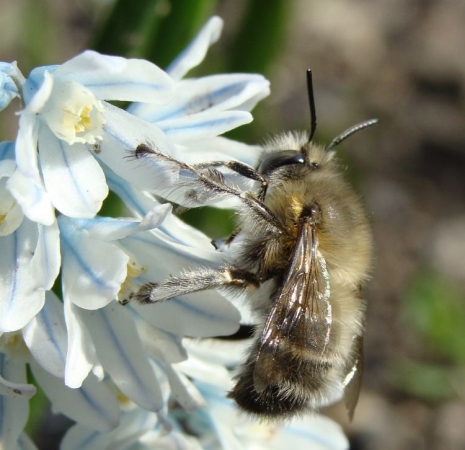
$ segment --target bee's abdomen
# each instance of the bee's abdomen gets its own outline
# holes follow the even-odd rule
[[[236,401],[239,407],[247,413],[264,418],[289,417],[303,412],[322,402],[325,396],[327,376],[332,364],[315,359],[290,358],[288,354],[277,354],[273,362],[272,373],[262,375],[269,380],[265,388],[258,390],[254,382],[254,371],[256,367],[257,352],[253,351],[237,378],[237,383],[228,396]]]

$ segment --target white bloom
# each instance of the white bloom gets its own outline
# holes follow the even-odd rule
[[[42,308],[45,300],[45,291],[51,288],[59,272],[60,262],[58,228],[56,222],[48,226],[33,222],[24,217],[20,207],[7,189],[12,175],[16,170],[16,165],[14,160],[13,143],[0,143],[0,192],[1,196],[0,205],[1,212],[0,219],[0,252],[2,256],[0,260],[0,272],[2,280],[0,287],[0,332],[9,332],[19,330],[31,320]]]
[[[24,78],[18,69],[16,63],[8,63],[0,62],[0,111],[7,107],[13,98],[21,96],[20,95],[17,84],[21,84],[24,82]]]
[[[35,448],[23,431],[28,413],[28,399],[36,390],[25,382],[26,364],[52,404],[53,412],[61,412],[76,421],[63,440],[62,449],[129,448],[280,448],[285,443],[298,447],[346,449],[346,441],[339,428],[327,420],[309,418],[282,428],[260,425],[244,420],[225,396],[232,384],[230,368],[240,362],[242,346],[191,339],[234,334],[239,326],[241,314],[229,301],[214,291],[184,295],[153,307],[130,303],[124,307],[114,300],[124,300],[143,283],[161,280],[192,266],[218,267],[225,263],[225,254],[215,250],[209,238],[171,214],[171,204],[159,204],[152,193],[169,200],[182,199],[182,185],[192,188],[193,176],[178,166],[154,162],[143,164],[134,158],[134,151],[141,143],[189,164],[235,159],[255,166],[259,148],[224,139],[218,135],[252,120],[250,110],[269,93],[269,82],[260,75],[228,74],[189,79],[184,75],[202,61],[210,45],[219,38],[223,21],[213,17],[188,47],[165,72],[146,61],[101,55],[89,50],[59,66],[37,67],[25,80],[14,64],[0,64],[0,109],[18,96],[25,107],[20,112],[20,129],[15,143],[0,143],[0,277],[0,351],[0,412],[0,448]],[[109,188],[119,196],[135,218],[96,217]],[[252,182],[225,169],[226,181],[247,190]],[[60,271],[63,299],[59,299],[51,290]],[[105,101],[118,100],[133,102],[126,112]],[[318,427],[329,429],[333,438],[323,440]],[[196,435],[186,435],[186,423]]]
[[[192,42],[167,70],[175,82],[172,100],[163,104],[136,102],[129,106],[130,117],[114,116],[112,111],[108,111],[108,117],[112,117],[103,127],[105,132],[113,138],[103,140],[98,157],[122,178],[141,188],[149,189],[168,199],[182,204],[182,190],[179,185],[189,180],[184,173],[158,161],[145,164],[135,159],[122,159],[128,155],[128,149],[134,149],[140,144],[146,144],[181,161],[192,163],[211,161],[224,161],[234,159],[253,165],[259,156],[258,147],[250,146],[219,137],[223,133],[251,121],[253,116],[249,112],[258,102],[269,94],[269,82],[263,76],[254,74],[228,74],[208,76],[195,79],[182,79],[186,73],[200,63],[204,57],[209,46],[217,40],[222,28],[222,20],[214,16],[203,28]],[[235,183],[241,178],[242,186],[251,186],[250,180],[246,181],[235,173],[225,172],[226,180]],[[122,140],[116,135],[121,128],[131,130],[126,135],[127,139]],[[146,122],[151,123],[151,127],[147,127]]]
[[[4,142],[0,144],[0,236],[8,235],[15,231],[20,225],[23,219],[23,214],[21,208],[6,187],[8,179],[14,172],[16,168],[16,165],[14,161],[14,146],[12,142]]]
[[[165,102],[172,94],[172,80],[165,72],[149,62],[102,55],[91,51],[87,51],[60,66],[41,67],[33,70],[22,86],[22,96],[26,106],[20,113],[20,128],[16,142],[16,158],[18,173],[13,175],[10,185],[10,190],[22,207],[26,215],[32,220],[48,225],[54,221],[53,207],[69,217],[93,217],[99,210],[108,190],[101,167],[85,144],[96,145],[104,139],[103,126],[107,121],[106,108],[111,106],[102,100]],[[124,111],[112,107],[113,114],[127,115]],[[124,131],[118,130],[116,137]]]
[[[90,90],[73,80],[62,80],[58,79],[53,86],[53,90],[48,101],[44,106],[41,112],[42,117],[56,137],[72,145],[77,142],[95,144],[102,140],[102,126],[105,121],[103,114],[103,103],[97,99]],[[44,74],[46,79],[50,77],[49,73]]]

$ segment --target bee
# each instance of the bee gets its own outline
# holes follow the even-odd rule
[[[233,388],[228,395],[244,412],[268,420],[287,418],[325,406],[343,391],[349,418],[353,417],[360,387],[363,361],[362,349],[366,306],[361,289],[369,274],[372,257],[372,238],[369,223],[358,195],[344,179],[334,148],[351,135],[376,123],[374,119],[355,125],[338,136],[326,147],[313,143],[316,126],[316,114],[311,70],[307,70],[307,80],[311,128],[309,134],[291,132],[278,135],[264,146],[257,167],[253,168],[237,161],[216,161],[189,166],[142,143],[135,150],[135,156],[190,175],[189,189],[184,192],[184,199],[194,205],[220,198],[237,198],[241,204],[237,217],[237,230],[227,243],[236,249],[229,261],[219,268],[191,268],[160,283],[147,283],[129,298],[143,304],[152,304],[190,293],[212,289],[250,296],[252,309],[260,322],[255,328],[251,347],[245,363],[239,367]],[[227,184],[221,169],[226,169],[255,182],[256,190],[242,191]]]

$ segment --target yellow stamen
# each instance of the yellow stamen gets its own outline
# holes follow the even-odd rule
[[[118,292],[117,297],[118,300],[127,300],[130,294],[135,290],[132,280],[139,277],[147,270],[137,262],[131,259],[130,259],[127,265],[127,277],[121,285],[120,291]]]

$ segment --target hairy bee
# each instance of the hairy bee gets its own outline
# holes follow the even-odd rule
[[[219,197],[234,197],[240,200],[242,206],[237,216],[237,232],[230,239],[240,250],[220,269],[192,268],[161,283],[147,283],[129,299],[146,304],[160,302],[184,294],[211,289],[245,293],[251,296],[252,308],[263,321],[255,327],[254,339],[248,358],[238,371],[236,383],[229,396],[246,412],[265,419],[284,418],[323,406],[343,390],[348,413],[351,419],[358,399],[362,367],[362,351],[365,309],[361,288],[369,273],[372,256],[372,241],[370,229],[362,204],[352,187],[344,180],[333,148],[353,133],[376,123],[375,119],[356,125],[340,135],[326,148],[311,142],[317,125],[311,73],[309,69],[307,79],[311,118],[311,135],[292,133],[281,134],[264,146],[257,169],[235,161],[188,165],[143,144],[135,149],[136,158],[148,158],[191,175],[192,187],[186,194],[194,203]],[[258,183],[256,191],[243,192],[226,183],[221,172],[221,166]]]

